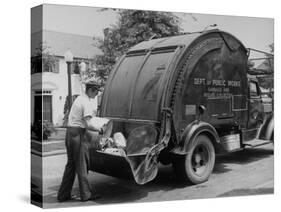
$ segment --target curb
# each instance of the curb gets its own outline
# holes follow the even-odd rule
[[[57,155],[66,154],[66,150],[58,150],[47,152],[40,152],[33,149],[31,150],[31,154],[32,154],[42,157],[53,156]]]
[[[44,142],[42,142],[35,140],[31,140],[32,143],[36,143],[36,144],[44,146],[43,145],[57,144],[58,143],[65,142],[65,140],[63,139],[61,140],[56,140]]]

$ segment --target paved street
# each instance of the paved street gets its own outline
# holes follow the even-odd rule
[[[244,195],[267,194],[273,193],[274,177],[274,168],[273,145],[268,145],[254,149],[248,149],[244,151],[217,157],[214,171],[208,182],[198,185],[185,185],[176,180],[171,166],[161,166],[157,178],[153,181],[145,185],[140,186],[132,181],[124,180],[111,177],[96,173],[90,172],[89,174],[91,182],[97,193],[101,194],[102,198],[94,202],[90,202],[82,203],[78,201],[73,201],[62,203],[56,202],[56,194],[59,186],[66,161],[66,154],[43,157],[42,158],[36,155],[32,155],[32,160],[40,162],[41,158],[43,161],[43,171],[44,179],[43,183],[44,205],[45,208],[61,207],[69,207],[83,205],[92,205],[116,203],[141,202],[190,199],[218,197]],[[73,193],[79,195],[77,182],[75,182]],[[32,178],[36,179],[40,173],[35,173]]]

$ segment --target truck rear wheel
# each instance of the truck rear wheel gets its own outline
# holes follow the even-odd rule
[[[183,180],[190,183],[194,184],[198,184],[207,181],[214,167],[215,161],[215,153],[213,145],[211,141],[206,135],[200,135],[196,137],[187,154],[183,156],[177,156],[174,161],[173,164],[174,169],[178,177]]]

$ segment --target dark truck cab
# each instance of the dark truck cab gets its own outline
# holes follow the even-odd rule
[[[113,155],[95,149],[91,150],[91,170],[118,177],[128,176],[134,178],[137,183],[144,184],[154,179],[157,173],[157,162],[168,164],[172,163],[175,171],[180,178],[195,184],[204,182],[209,178],[214,166],[216,154],[231,152],[243,149],[248,146],[255,146],[265,144],[272,141],[273,129],[273,113],[265,115],[258,81],[247,76],[248,51],[240,41],[229,33],[217,30],[198,33],[189,33],[177,36],[155,39],[143,42],[130,49],[118,62],[108,78],[103,95],[100,108],[100,115],[113,121],[112,135],[117,132],[121,132],[127,140],[127,146],[124,151],[126,156]]]

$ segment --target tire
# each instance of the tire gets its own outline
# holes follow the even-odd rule
[[[213,170],[215,162],[215,152],[214,147],[211,141],[207,136],[203,135],[198,135],[195,139],[188,152],[186,155],[177,155],[173,161],[173,165],[176,175],[182,180],[189,183],[194,184],[199,184],[207,181]]]
[[[271,140],[273,144],[274,142],[274,130],[271,135],[270,141]]]

